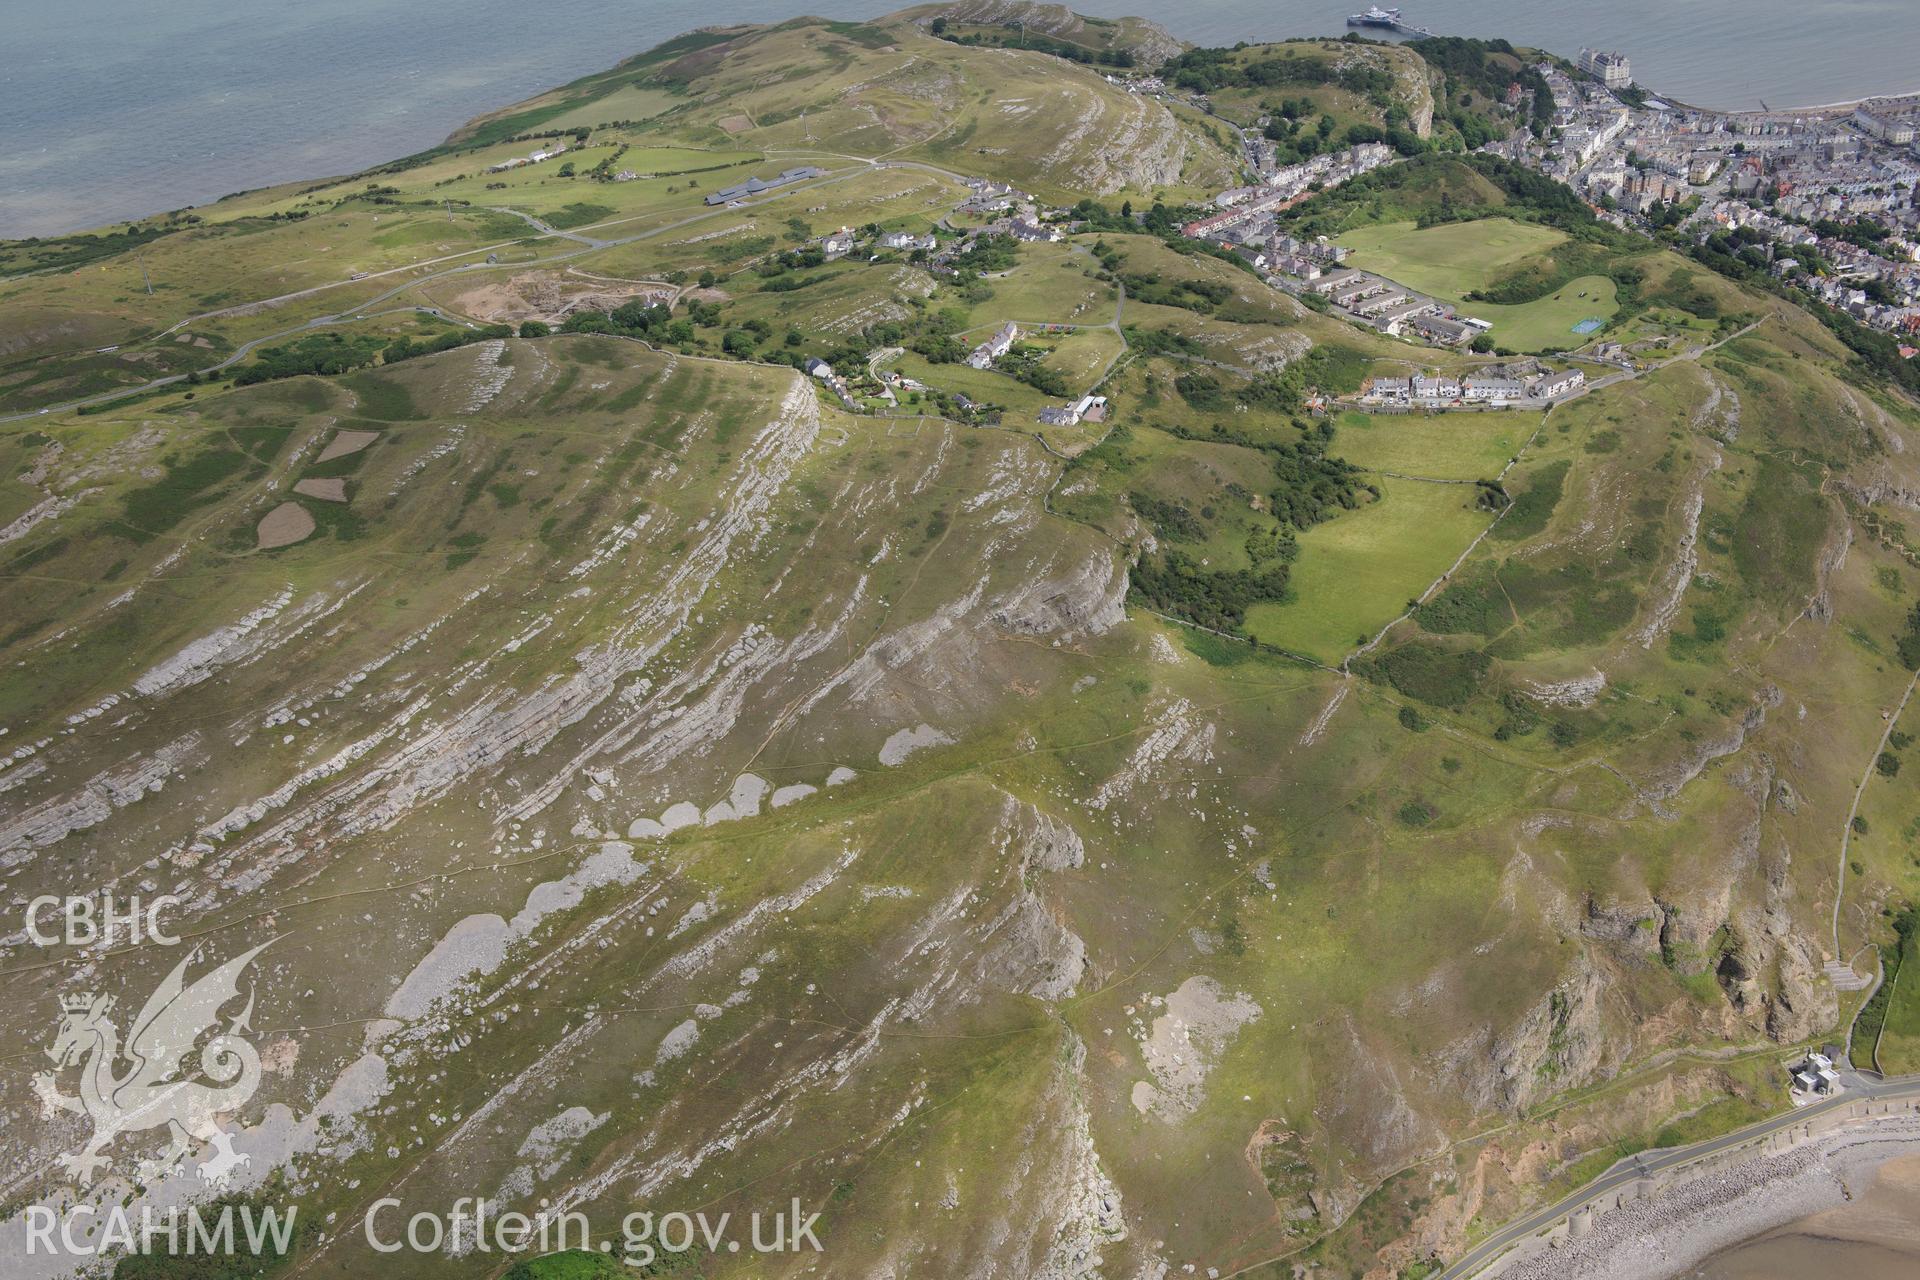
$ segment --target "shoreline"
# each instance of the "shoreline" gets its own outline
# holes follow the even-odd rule
[[[1680,1280],[1703,1262],[1818,1212],[1844,1207],[1870,1186],[1880,1167],[1891,1160],[1920,1155],[1920,1115],[1904,1114],[1854,1122],[1786,1147],[1713,1169],[1642,1200],[1631,1201],[1593,1218],[1587,1233],[1576,1239],[1571,1234],[1543,1235],[1494,1262],[1481,1275],[1502,1280]]]
[[[208,178],[197,187],[204,194],[164,196],[160,205],[99,220],[91,213],[72,212],[70,216],[24,215],[38,220],[0,228],[0,241],[59,238],[94,233],[117,226],[137,224],[181,212],[213,209],[230,197],[278,186],[351,180],[379,167],[443,146],[478,122],[496,117],[582,77],[605,73],[590,66],[554,84],[537,83],[546,72],[514,70],[500,85],[501,101],[489,96],[487,104],[443,123],[419,122],[392,138],[307,160],[264,157],[223,179]],[[1649,95],[1680,108],[1728,118],[1842,114],[1868,102],[1920,97],[1920,86],[1902,92],[1869,94],[1841,101],[1764,109],[1706,106],[1642,86]],[[1338,40],[1356,29],[1333,26],[1317,35],[1276,35],[1259,38],[1264,41],[1299,39]],[[665,34],[654,40],[650,33],[635,37],[644,43],[620,60],[634,57],[674,35]],[[691,30],[713,30],[755,25],[753,20],[698,25]],[[1359,32],[1369,38],[1399,45],[1411,37],[1405,35]],[[1204,46],[1206,41],[1175,33],[1182,42]],[[1166,27],[1165,15],[1147,18]],[[1442,27],[1434,28],[1442,35],[1453,34]],[[0,194],[10,190],[0,182]]]
[[[1649,90],[1649,95],[1671,105],[1688,106],[1692,109],[1728,116],[1770,116],[1848,112],[1870,103],[1894,101],[1920,98],[1920,87],[1893,93],[1874,94],[1852,99],[1821,104],[1775,107],[1768,110],[1748,109],[1718,109],[1707,107],[1693,107],[1667,95]]]

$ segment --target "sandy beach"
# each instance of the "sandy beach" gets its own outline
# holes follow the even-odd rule
[[[1893,1280],[1920,1274],[1920,1116],[1906,1115],[1827,1134],[1785,1151],[1758,1156],[1598,1217],[1590,1236],[1494,1270],[1501,1280],[1770,1280],[1792,1274],[1840,1274],[1860,1280]]]
[[[1841,1207],[1809,1214],[1743,1244],[1719,1252],[1686,1274],[1686,1280],[1763,1280],[1785,1274],[1839,1274],[1859,1280],[1903,1280],[1920,1272],[1920,1155],[1905,1155],[1881,1163],[1866,1191]]]

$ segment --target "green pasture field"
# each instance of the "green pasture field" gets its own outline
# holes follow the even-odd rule
[[[1908,938],[1904,947],[1899,971],[1886,1009],[1885,1020],[1878,1047],[1878,1058],[1883,1070],[1897,1074],[1920,1070],[1920,934]]]
[[[933,364],[914,352],[908,352],[890,364],[903,374],[940,390],[964,394],[977,403],[1003,405],[1007,411],[1005,425],[1030,432],[1037,427],[1034,419],[1039,410],[1059,402],[1026,384],[995,370],[977,370],[963,363]]]
[[[792,248],[842,227],[877,223],[887,228],[923,231],[966,194],[961,184],[921,170],[874,170],[831,181],[801,184],[775,199],[740,208],[703,206],[701,192],[656,193],[656,221],[664,230],[640,240],[599,251],[579,260],[586,268],[621,277],[654,278],[669,270],[682,270],[695,274],[711,268],[723,277],[743,269],[762,254]],[[631,235],[647,230],[650,224],[636,221],[593,233],[607,238]],[[730,240],[773,240],[771,245],[743,257],[729,244]],[[665,179],[649,183],[613,184],[613,188],[659,186]],[[746,171],[768,175],[768,164],[761,163]],[[803,237],[792,224],[797,221],[805,230]],[[732,235],[716,237],[718,231],[732,231]]]
[[[1365,469],[1438,479],[1471,480],[1494,477],[1524,445],[1541,423],[1539,413],[1506,412],[1387,415],[1376,417],[1355,411],[1340,414],[1330,453]]]
[[[1068,334],[1054,341],[1052,352],[1044,360],[1045,365],[1062,373],[1076,391],[1087,391],[1123,350],[1120,335],[1105,329],[1089,329]]]
[[[569,205],[590,205],[609,211],[589,222],[596,223],[642,214],[683,210],[690,216],[709,208],[703,202],[706,193],[743,181],[752,175],[772,176],[768,162],[751,156],[693,175],[665,176],[622,182],[598,182],[584,176],[586,168],[615,153],[612,147],[591,147],[580,152],[575,177],[561,177],[559,159],[498,174],[477,172],[435,190],[433,194],[476,205],[516,209],[544,219]]]
[[[1407,601],[1425,590],[1490,522],[1490,515],[1473,507],[1474,490],[1470,486],[1389,479],[1380,481],[1383,500],[1310,529],[1299,536],[1300,553],[1292,572],[1293,601],[1257,604],[1248,610],[1245,629],[1258,640],[1329,662],[1336,662],[1406,608]]]
[[[648,121],[683,103],[684,99],[663,87],[630,83],[594,100],[562,113],[545,124],[545,128],[561,129],[598,126],[616,121]]]
[[[1338,242],[1354,250],[1350,265],[1384,275],[1418,290],[1453,299],[1491,285],[1523,260],[1555,250],[1569,238],[1556,229],[1498,217],[1419,228],[1410,221],[1385,223],[1342,233]]]
[[[1115,292],[1112,286],[1091,276],[1097,262],[1084,251],[1065,242],[1022,245],[1018,251],[1018,264],[1007,275],[989,277],[985,282],[992,291],[992,298],[969,307],[969,326],[992,329],[1012,319],[1026,327],[1043,323],[1106,324],[1113,320]]]

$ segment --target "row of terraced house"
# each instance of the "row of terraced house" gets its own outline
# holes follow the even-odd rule
[[[1405,288],[1386,278],[1361,271],[1343,270],[1304,281],[1307,290],[1322,297],[1357,320],[1365,321],[1389,336],[1416,336],[1441,346],[1459,346],[1492,329],[1491,323],[1476,318],[1459,316],[1451,306]]]
[[[1577,393],[1585,387],[1585,374],[1577,369],[1513,376],[1503,371],[1482,372],[1461,379],[1445,375],[1371,378],[1363,384],[1358,398],[1364,403],[1439,408],[1469,405],[1494,407],[1541,406]]]

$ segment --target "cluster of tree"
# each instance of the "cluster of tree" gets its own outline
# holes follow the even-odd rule
[[[869,326],[864,335],[873,347],[900,346],[916,352],[933,364],[959,363],[973,349],[955,335],[966,326],[967,312],[956,308],[922,309],[909,321],[891,321]]]
[[[1128,494],[1129,503],[1140,517],[1154,527],[1157,536],[1164,541],[1191,543],[1205,542],[1208,536],[1207,528],[1184,502],[1165,500],[1141,491],[1133,491]]]
[[[1896,639],[1897,650],[1900,661],[1909,669],[1920,671],[1920,602],[1913,607],[1906,621],[1905,629]]]
[[[589,172],[589,177],[595,181],[610,182],[614,177],[615,166],[629,150],[629,144],[622,143],[611,153],[595,165]]]
[[[1406,121],[1404,114],[1396,108],[1388,113],[1388,124],[1384,128],[1362,123],[1350,124],[1343,136],[1344,145],[1350,147],[1373,143],[1384,143],[1390,146],[1403,158],[1425,154],[1432,145],[1413,131]]]
[[[1328,455],[1327,448],[1334,432],[1331,426],[1324,422],[1312,427],[1297,423],[1301,438],[1291,442],[1251,434],[1216,423],[1207,434],[1177,425],[1165,428],[1169,433],[1186,440],[1233,445],[1265,453],[1273,470],[1274,486],[1268,496],[1270,513],[1285,526],[1305,530],[1343,511],[1359,508],[1365,494],[1377,499],[1380,495],[1377,486],[1359,479],[1361,471],[1350,463]]]
[[[1678,228],[1694,211],[1700,202],[1699,197],[1692,197],[1679,201],[1661,201],[1648,210],[1646,216],[1656,235]],[[1612,201],[1613,197],[1607,196],[1604,201]]]
[[[1907,903],[1896,911],[1891,907],[1883,908],[1883,915],[1890,915],[1895,936],[1892,946],[1880,948],[1885,971],[1883,979],[1858,1016],[1853,1033],[1853,1043],[1869,1046],[1875,1045],[1881,1037],[1888,1008],[1899,985],[1900,974],[1920,951],[1916,935],[1920,933],[1920,908]],[[1915,975],[1907,974],[1908,982]]]
[[[1244,622],[1246,609],[1257,603],[1288,599],[1291,567],[1299,549],[1291,529],[1281,522],[1259,519],[1244,541],[1248,568],[1223,570],[1206,567],[1171,543],[1204,543],[1210,534],[1203,518],[1212,518],[1212,509],[1204,506],[1198,517],[1182,502],[1162,500],[1136,490],[1128,495],[1132,508],[1151,526],[1163,547],[1153,555],[1142,557],[1131,575],[1131,593],[1153,609],[1220,631],[1236,631]]]
[[[260,348],[253,359],[234,376],[234,385],[239,386],[304,375],[335,375],[374,364],[384,344],[378,334],[321,333],[304,336],[289,344]]]
[[[1511,505],[1512,499],[1499,481],[1481,478],[1475,481],[1476,493],[1476,508],[1496,514]]]
[[[1175,389],[1188,405],[1201,412],[1224,412],[1233,407],[1233,402],[1219,378],[1212,373],[1202,370],[1195,370],[1178,375],[1175,379]]]
[[[1136,213],[1130,201],[1124,201],[1117,212],[1090,198],[1084,198],[1074,208],[1075,217],[1083,223],[1085,230],[1151,234],[1171,242],[1180,240],[1185,225],[1214,211],[1201,206],[1193,205],[1169,206],[1157,200],[1145,213]],[[1097,247],[1095,253],[1118,251],[1109,249],[1103,251]]]
[[[756,265],[754,269],[757,275],[768,278],[776,277],[787,271],[812,269],[825,265],[827,261],[826,252],[820,247],[815,245],[769,255]]]
[[[1840,240],[1866,250],[1877,251],[1890,235],[1889,229],[1865,218],[1858,218],[1844,222],[1829,218],[1821,218],[1812,223],[1812,229],[1822,237]]]
[[[1290,562],[1280,558],[1249,569],[1223,570],[1207,568],[1176,548],[1167,548],[1140,559],[1130,574],[1130,594],[1153,610],[1220,631],[1237,631],[1244,622],[1246,610],[1257,603],[1285,601],[1289,592]]]
[[[445,351],[475,342],[513,337],[517,330],[507,323],[466,328],[453,328],[430,338],[397,337],[384,344],[377,334],[310,334],[285,345],[262,348],[234,377],[235,385],[248,385],[302,375],[336,375],[372,365],[377,361],[389,364]],[[565,332],[625,332],[601,312],[582,312],[569,319]],[[527,321],[517,331],[521,337],[543,336],[552,330],[543,322]],[[190,375],[189,382],[197,382],[199,377]],[[693,337],[690,326],[685,337]]]
[[[1243,42],[1231,48],[1194,48],[1165,63],[1160,74],[1170,83],[1196,93],[1210,94],[1222,88],[1272,88],[1286,86],[1332,86],[1365,98],[1383,108],[1390,103],[1395,80],[1390,70],[1354,59],[1333,60],[1310,55],[1297,57],[1284,54],[1243,60],[1238,56],[1250,46]]]
[[[1051,397],[1065,398],[1074,394],[1065,376],[1058,371],[1044,364],[1045,348],[1021,343],[996,361],[995,368],[1029,385]]]
[[[357,202],[384,206],[398,206],[402,204],[401,189],[390,184],[369,183],[360,191],[343,196],[334,202],[333,207],[337,209]],[[435,201],[413,201],[413,206],[422,208],[435,207]]]
[[[1120,277],[1130,299],[1147,304],[1169,306],[1189,310],[1201,314],[1212,314],[1219,306],[1234,298],[1234,289],[1224,282],[1200,279],[1166,280],[1155,277],[1130,273]]]
[[[638,338],[652,342],[684,346],[695,341],[695,325],[713,326],[720,322],[720,309],[717,305],[695,302],[689,303],[686,316],[675,317],[668,306],[632,300],[609,312],[587,309],[575,311],[559,326],[562,333],[595,333]],[[536,321],[522,326],[522,336],[536,336],[550,329]],[[530,332],[537,325],[538,331]]]
[[[976,237],[964,252],[956,255],[949,262],[956,273],[964,276],[1007,271],[1017,265],[1019,242],[1010,235],[991,234]]]
[[[1320,116],[1317,126],[1308,129],[1305,120],[1292,120],[1282,117],[1271,117],[1263,130],[1264,137],[1274,143],[1274,161],[1282,166],[1301,163],[1323,152],[1337,150],[1339,145],[1334,136],[1336,122],[1332,114]]]
[[[1354,661],[1351,668],[1359,675],[1388,684],[1405,695],[1436,706],[1460,711],[1478,692],[1491,666],[1491,658],[1477,650],[1456,651],[1429,644],[1407,644],[1385,653]]]
[[[419,342],[404,336],[395,340],[381,351],[382,363],[391,364],[408,359],[440,352],[478,341],[513,337],[515,332],[513,326],[506,324],[494,324],[471,329],[452,329],[433,338]]]
[[[1518,57],[1512,45],[1503,39],[1484,40],[1447,36],[1413,40],[1407,45],[1443,74],[1445,100],[1438,112],[1459,130],[1469,149],[1505,134],[1505,129],[1470,107],[1476,96],[1501,103],[1516,83],[1531,96],[1530,126],[1537,137],[1545,137],[1551,127],[1556,104],[1543,75]]]
[[[45,238],[34,237],[0,243],[0,277],[38,270],[66,270],[128,252],[182,227],[200,224],[202,219],[196,214],[176,214],[162,220],[130,224],[119,230]]]

